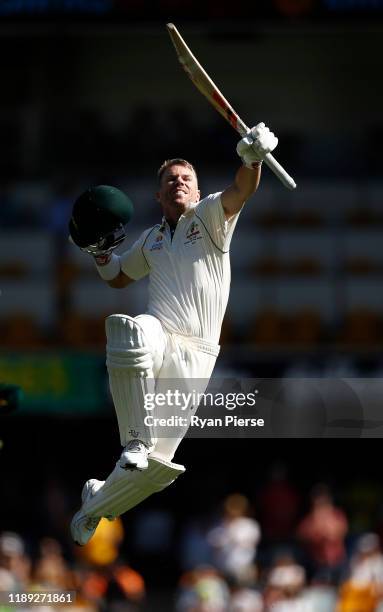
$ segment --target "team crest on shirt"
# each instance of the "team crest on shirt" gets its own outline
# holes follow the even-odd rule
[[[164,237],[162,232],[159,232],[155,240],[150,249],[150,251],[159,250],[163,248],[163,239]]]
[[[186,235],[187,241],[186,239],[185,245],[190,244],[195,244],[197,240],[201,239],[202,237],[200,232],[199,225],[196,221],[193,221],[186,231]]]

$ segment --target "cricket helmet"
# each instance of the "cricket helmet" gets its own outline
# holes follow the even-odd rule
[[[69,230],[71,238],[75,244],[81,248],[93,247],[97,250],[113,248],[126,238],[126,226],[133,215],[133,204],[126,194],[113,186],[99,185],[88,189],[78,197],[74,203],[71,218],[69,224]]]

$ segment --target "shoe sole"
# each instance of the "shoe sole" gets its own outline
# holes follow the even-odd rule
[[[94,531],[90,537],[85,543],[81,543],[75,539],[74,532],[73,534],[74,529],[74,525],[76,521],[76,517],[81,513],[81,510],[74,515],[74,516],[71,522],[71,526],[70,527],[72,538],[75,544],[79,546],[85,546],[93,536],[95,531],[96,531],[97,527],[94,530]]]
[[[71,522],[71,526],[70,527],[72,538],[75,544],[79,546],[83,546],[86,544],[81,544],[80,542],[75,539],[73,532],[74,527],[73,527],[77,516],[80,512],[79,510],[74,516]]]
[[[88,493],[96,479],[91,479],[85,483],[82,490],[81,494],[81,498],[82,504],[84,503],[88,494]],[[84,546],[87,544],[82,544],[76,540],[75,539],[73,535],[73,533],[72,526],[77,516],[81,511],[81,507],[80,510],[74,515],[72,519],[70,528],[71,530],[72,538],[75,544],[79,546]]]

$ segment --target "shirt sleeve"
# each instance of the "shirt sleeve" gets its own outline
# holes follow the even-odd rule
[[[151,230],[151,229],[144,231],[135,243],[126,251],[120,255],[120,260],[121,270],[130,278],[137,281],[147,275],[150,271],[149,265],[143,251],[146,239]]]
[[[216,247],[223,252],[228,252],[233,233],[240,213],[240,211],[227,220],[221,202],[221,197],[222,191],[209,195],[198,203],[195,212],[196,217],[199,218]]]

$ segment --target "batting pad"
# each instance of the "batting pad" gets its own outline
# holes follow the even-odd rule
[[[85,514],[95,517],[103,517],[114,519],[129,510],[154,493],[162,490],[171,484],[181,474],[185,471],[185,467],[159,458],[148,457],[149,467],[144,471],[129,471],[122,469],[118,463],[103,485],[91,499],[83,505],[82,510]]]
[[[153,359],[142,329],[135,319],[125,315],[112,315],[106,318],[107,352],[107,366],[109,377],[109,383],[118,421],[121,445],[125,446],[131,439],[137,439],[141,441],[152,451],[156,442],[154,426],[146,425],[144,419],[147,414],[144,405],[146,395],[154,393]]]

